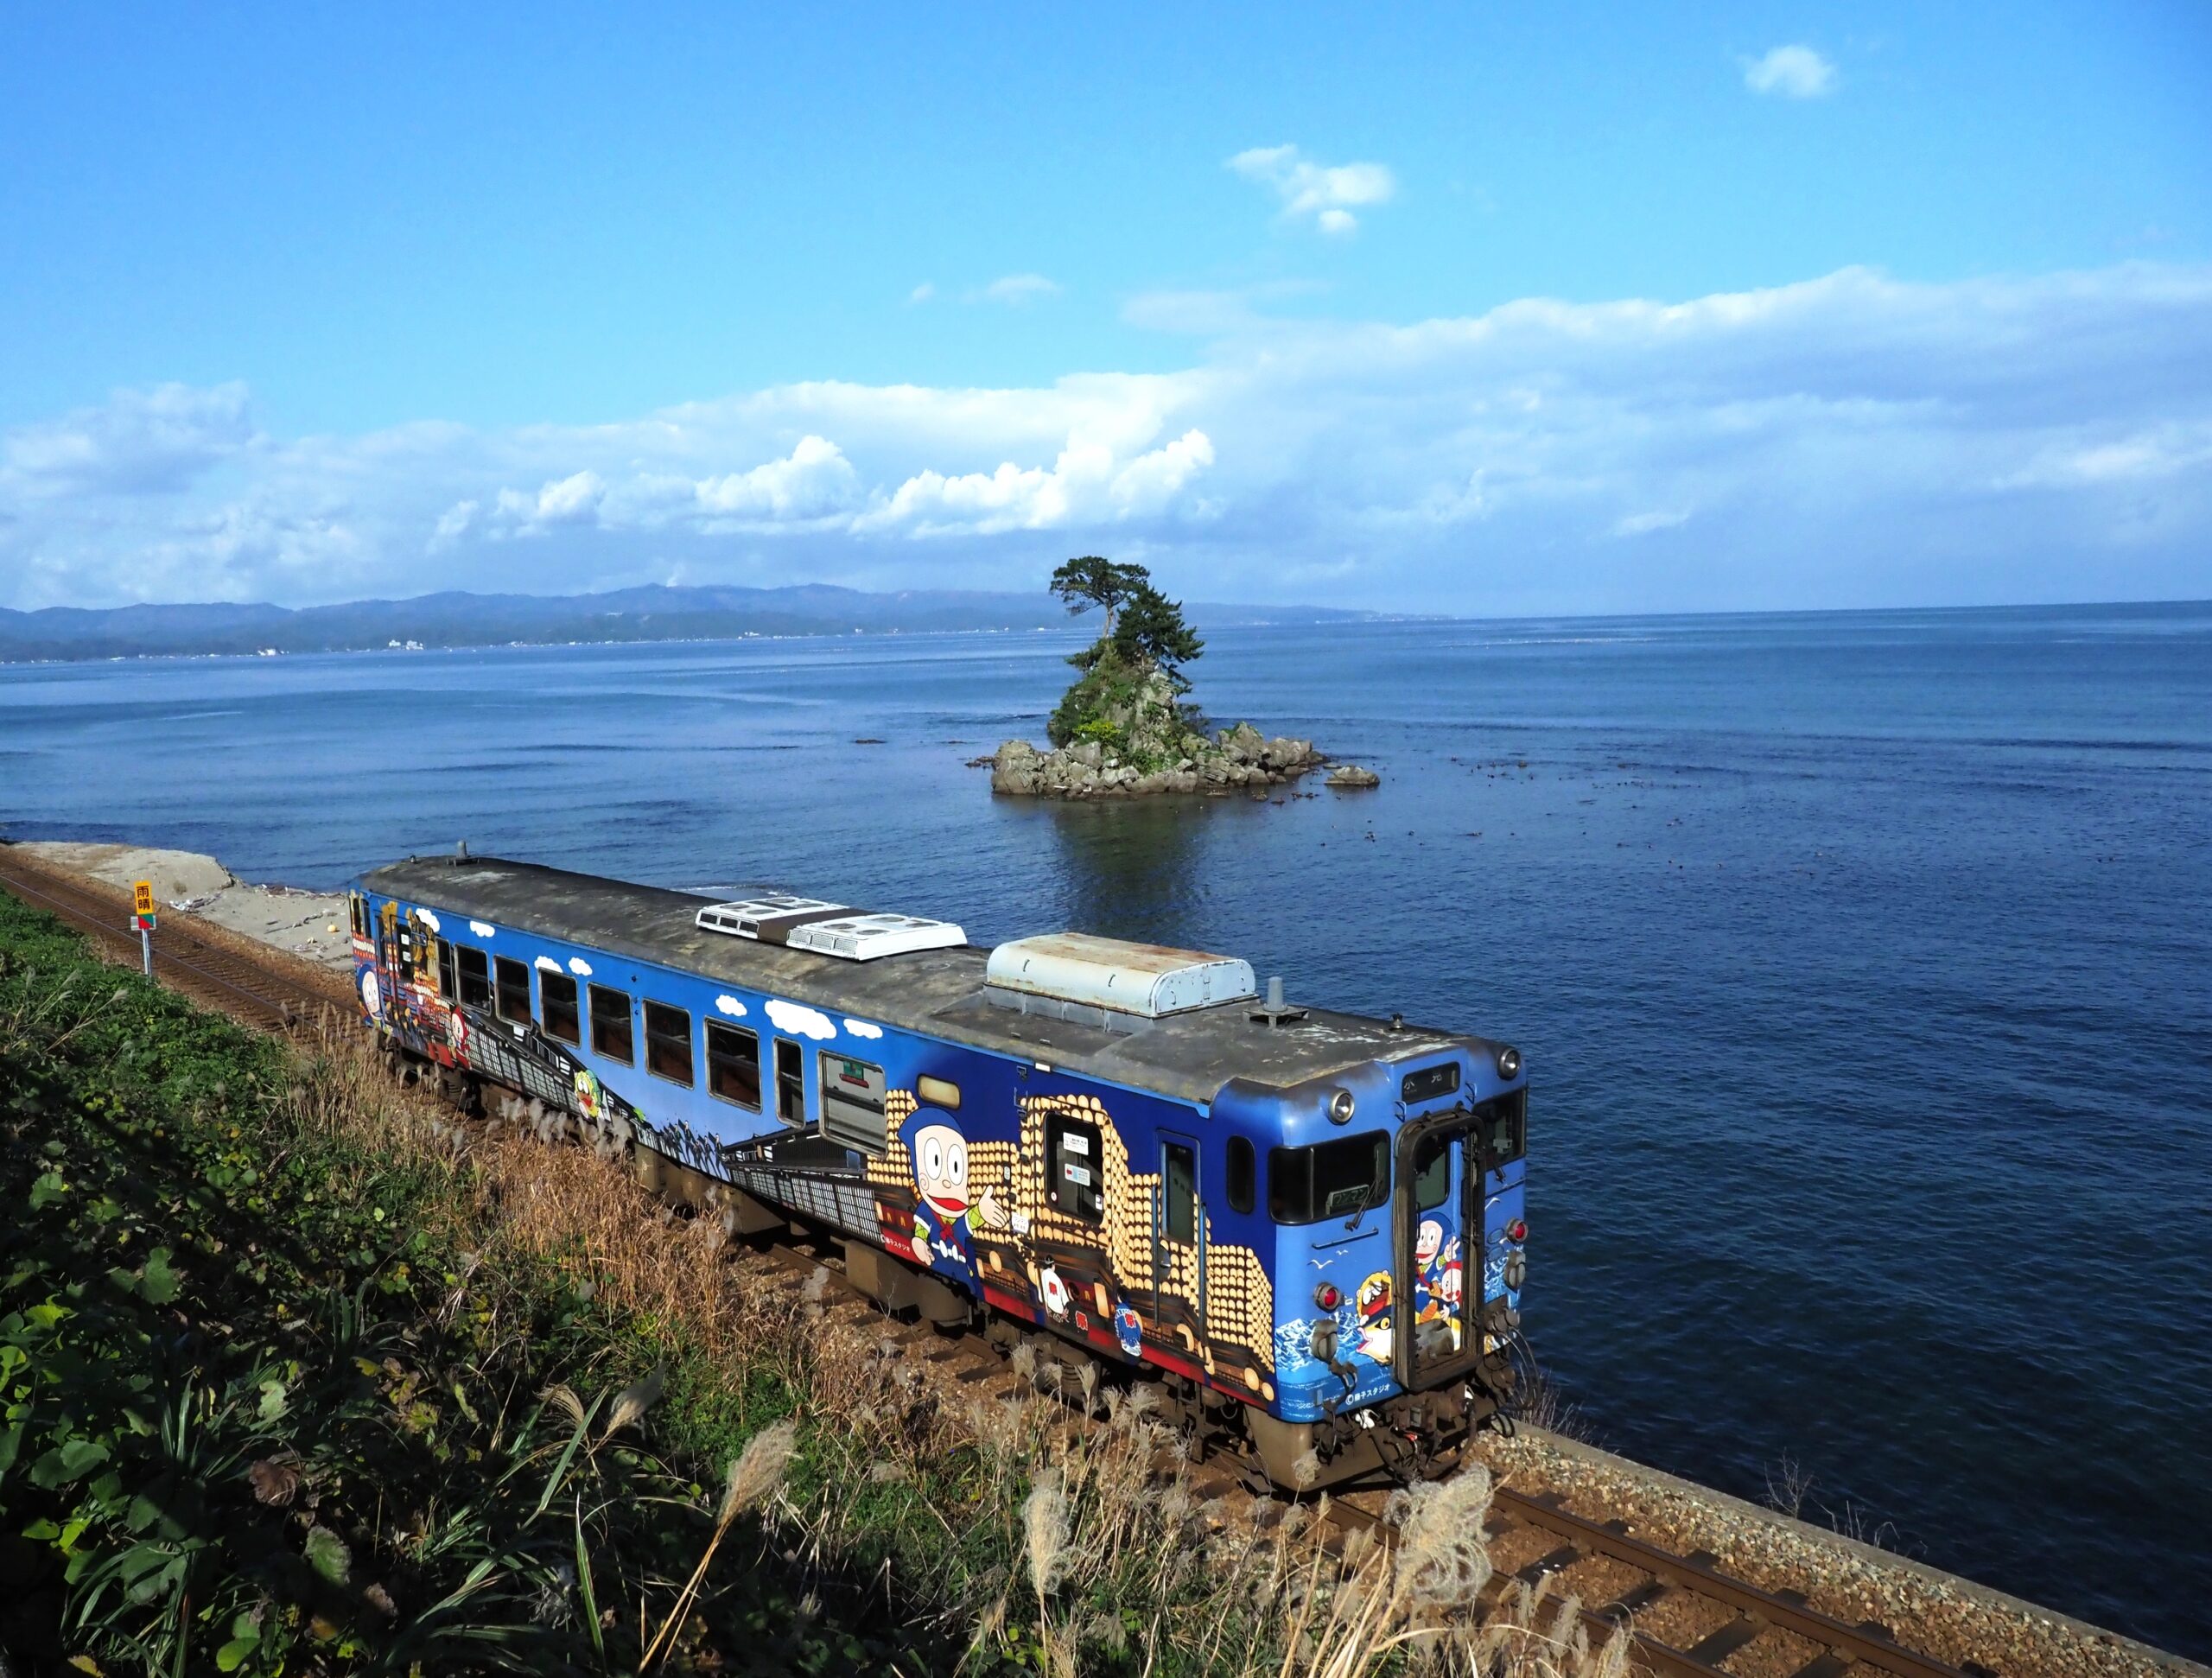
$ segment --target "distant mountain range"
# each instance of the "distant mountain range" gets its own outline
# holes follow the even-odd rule
[[[1022,630],[1073,626],[1066,613],[1045,594],[918,590],[876,594],[822,584],[768,588],[651,585],[594,594],[547,596],[446,592],[398,601],[375,600],[294,609],[269,604],[142,605],[102,609],[58,607],[25,613],[0,607],[0,661],[77,660],[142,656],[315,652],[374,649],[658,641],[781,635],[932,631]],[[1192,602],[1186,613],[1197,628],[1364,619],[1371,613],[1307,607],[1266,607]]]

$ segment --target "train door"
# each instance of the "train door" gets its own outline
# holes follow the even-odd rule
[[[1400,1134],[1396,1211],[1398,1326],[1396,1357],[1398,1379],[1408,1390],[1433,1386],[1474,1362],[1478,1351],[1471,1317],[1478,1300],[1481,1247],[1478,1145],[1473,1115],[1465,1109],[1406,1127]]]
[[[399,982],[397,956],[398,906],[396,901],[387,900],[382,906],[377,918],[376,949],[376,963],[388,995],[395,995]]]
[[[1160,1170],[1154,1208],[1154,1330],[1161,1338],[1181,1346],[1194,1361],[1203,1362],[1202,1339],[1205,1318],[1205,1222],[1199,1176],[1199,1151],[1195,1140],[1164,1132],[1160,1133]]]

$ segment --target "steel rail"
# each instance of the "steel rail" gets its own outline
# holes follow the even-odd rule
[[[312,1021],[322,1008],[338,1007],[335,1000],[174,925],[156,950],[156,978],[167,969],[181,969],[201,985],[219,994],[210,1000],[246,1008],[285,1033],[299,1029]],[[0,887],[32,906],[44,909],[79,930],[98,936],[124,953],[135,952],[139,946],[135,930],[118,924],[113,917],[125,911],[92,891],[15,864],[0,850]],[[240,980],[267,983],[276,995]]]
[[[1498,1487],[1492,1503],[1516,1520],[1565,1538],[1577,1550],[1620,1561],[1651,1574],[1654,1579],[1733,1607],[1741,1618],[1736,1625],[1752,1628],[1735,1646],[1738,1647],[1770,1626],[1783,1629],[1837,1655],[1904,1678],[1963,1678],[1962,1669],[1921,1656],[1869,1626],[1854,1626],[1800,1602],[1737,1579],[1696,1557],[1675,1554],[1510,1488]],[[1690,1654],[1669,1649],[1665,1654],[1689,1661]]]

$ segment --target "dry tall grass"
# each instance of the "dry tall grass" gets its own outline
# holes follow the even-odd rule
[[[513,1254],[561,1264],[603,1305],[645,1326],[664,1325],[709,1357],[741,1396],[748,1370],[766,1364],[801,1396],[801,1422],[760,1432],[731,1468],[715,1542],[740,1510],[768,1503],[786,1548],[836,1562],[897,1527],[907,1592],[936,1604],[937,1629],[963,1636],[978,1655],[1016,1649],[1043,1671],[1074,1675],[1089,1665],[1301,1678],[1344,1678],[1388,1669],[1518,1678],[1619,1678],[1629,1650],[1625,1636],[1592,1649],[1578,1603],[1493,1579],[1484,1529],[1491,1482],[1481,1468],[1394,1497],[1380,1535],[1356,1530],[1344,1541],[1312,1505],[1275,1506],[1257,1521],[1195,1490],[1179,1437],[1159,1418],[1155,1389],[1098,1385],[1019,1348],[1001,1391],[945,1381],[867,1318],[824,1310],[823,1282],[797,1290],[766,1267],[728,1262],[719,1222],[675,1217],[618,1162],[582,1146],[548,1146],[524,1126],[463,1123],[425,1092],[400,1089],[350,1033],[333,1033],[302,1063],[289,1098],[297,1122],[359,1144],[370,1158],[444,1179],[438,1200],[481,1264]],[[664,1652],[712,1558],[712,1544],[655,1644]],[[784,1475],[796,1448],[810,1466],[804,1484]]]

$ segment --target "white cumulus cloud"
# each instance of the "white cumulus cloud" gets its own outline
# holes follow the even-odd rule
[[[1213,448],[1205,432],[1194,429],[1158,448],[1122,460],[1110,438],[1082,432],[1071,436],[1050,467],[1001,463],[993,471],[950,475],[927,470],[907,479],[882,503],[855,519],[855,530],[875,531],[905,528],[920,535],[988,534],[1061,527],[1079,522],[1122,521],[1139,513],[1157,513],[1168,505],[1182,488],[1215,461]]]
[[[1838,79],[1835,66],[1816,50],[1802,43],[1777,46],[1761,56],[1744,61],[1745,85],[1757,93],[1802,99],[1820,98],[1833,91]]]
[[[1295,144],[1248,149],[1228,159],[1227,168],[1271,189],[1281,202],[1282,217],[1289,221],[1310,219],[1320,232],[1341,236],[1355,231],[1357,222],[1352,209],[1388,202],[1395,194],[1396,179],[1389,167],[1371,162],[1325,166],[1304,157]]]
[[[204,390],[172,383],[144,390],[117,391],[103,406],[79,409],[51,422],[19,427],[0,434],[0,492],[29,496],[92,493],[140,494],[179,491],[209,467],[248,447],[253,437],[245,385],[233,382]]]
[[[780,519],[817,518],[835,512],[850,502],[857,486],[857,474],[837,445],[811,434],[799,440],[788,456],[738,473],[703,480],[695,486],[697,505],[709,514]]]
[[[55,438],[142,435],[139,419],[71,415],[12,432],[0,480],[0,606],[22,607],[268,597],[296,604],[455,588],[557,594],[661,581],[1038,589],[1054,557],[1088,550],[1139,559],[1185,598],[1334,603],[1430,610],[1694,609],[1987,599],[2203,598],[2212,583],[2212,265],[2135,262],[2080,272],[1917,284],[1856,268],[1772,288],[1675,298],[1518,299],[1478,314],[1399,321],[1319,319],[1261,289],[1129,315],[1192,340],[1173,372],[1079,373],[1006,387],[801,381],[590,423],[486,429],[421,422],[358,435],[276,437],[213,421],[202,442],[151,450],[163,461],[219,458],[219,470],[175,465],[104,474],[66,462],[124,457]],[[156,404],[172,414],[245,415],[241,395]],[[1663,537],[1689,522],[1694,544]]]

